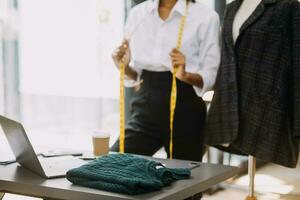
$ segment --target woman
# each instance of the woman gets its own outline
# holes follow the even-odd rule
[[[132,98],[130,111],[131,117],[125,131],[125,152],[152,156],[160,147],[164,147],[169,157],[170,123],[170,98],[173,66],[178,67],[177,80],[177,101],[174,122],[174,148],[173,157],[179,159],[201,161],[203,152],[202,133],[206,116],[206,107],[201,95],[213,87],[220,59],[219,40],[219,18],[216,13],[200,3],[182,0],[149,0],[135,7],[130,11],[125,31],[129,41],[125,40],[112,56],[117,67],[122,61],[126,66],[125,70],[127,86],[138,86]],[[182,18],[186,13],[187,7],[187,17],[183,33],[182,46],[180,50],[176,49],[179,30]],[[119,140],[112,147],[113,151],[119,151]]]

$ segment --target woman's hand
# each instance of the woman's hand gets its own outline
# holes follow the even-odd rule
[[[177,68],[177,72],[176,77],[180,80],[185,80],[186,72],[185,68],[186,66],[186,60],[185,56],[177,49],[175,48],[171,51],[170,55],[172,63],[172,66],[175,68]]]
[[[192,85],[196,86],[200,88],[203,88],[203,77],[198,74],[190,73],[186,72],[186,59],[184,55],[177,49],[173,49],[170,54],[171,59],[173,67],[176,68],[177,68],[177,72],[176,77],[180,80],[189,84]]]
[[[124,40],[122,44],[114,51],[112,57],[115,64],[118,69],[120,65],[120,63],[123,63],[125,66],[126,69],[129,65],[131,58],[131,54],[129,46],[129,42],[128,40]]]
[[[138,76],[136,71],[133,70],[129,65],[131,58],[131,53],[128,40],[124,40],[124,41],[114,52],[112,56],[114,62],[117,68],[119,69],[121,63],[123,63],[125,66],[125,74],[127,77],[128,78],[133,80],[137,80]]]

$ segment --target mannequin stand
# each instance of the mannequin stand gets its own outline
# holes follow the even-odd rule
[[[255,182],[256,165],[256,160],[253,156],[249,156],[248,161],[248,166],[249,182],[249,194],[247,198],[245,199],[248,200],[257,200],[256,196],[255,198],[255,194],[254,187],[255,189],[255,184],[254,180]]]

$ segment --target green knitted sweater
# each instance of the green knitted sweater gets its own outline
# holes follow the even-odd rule
[[[103,156],[80,167],[71,170],[67,172],[67,179],[71,182],[75,184],[87,187],[119,193],[132,194],[139,194],[159,190],[163,187],[169,185],[174,181],[189,178],[191,172],[190,169],[178,169],[166,168],[160,163],[129,154],[111,154],[109,155]]]

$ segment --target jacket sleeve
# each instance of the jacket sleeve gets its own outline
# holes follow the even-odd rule
[[[293,92],[294,94],[293,99],[293,132],[294,136],[298,139],[300,139],[300,4],[298,1],[294,7],[293,16],[293,44],[292,42],[293,48]]]

